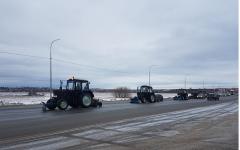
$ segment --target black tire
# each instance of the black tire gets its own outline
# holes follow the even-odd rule
[[[140,99],[142,103],[146,103],[146,99],[147,98],[143,97]]]
[[[54,99],[49,99],[46,103],[46,107],[50,110],[55,110],[55,109],[57,106],[56,100]]]
[[[93,99],[91,95],[89,94],[84,94],[81,100],[81,105],[82,107],[87,108],[91,106],[93,102]]]
[[[58,99],[57,106],[60,110],[66,110],[68,106],[69,105],[67,101],[63,99],[60,99],[59,101]]]
[[[149,102],[151,103],[155,103],[156,102],[155,99],[154,95],[151,95],[150,98]]]

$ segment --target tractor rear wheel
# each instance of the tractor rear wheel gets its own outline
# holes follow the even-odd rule
[[[91,106],[93,102],[93,100],[90,94],[84,94],[82,98],[81,103],[82,107],[87,108]]]
[[[60,110],[66,110],[68,106],[68,102],[66,100],[62,99],[60,99],[59,101],[58,99],[57,105]]]

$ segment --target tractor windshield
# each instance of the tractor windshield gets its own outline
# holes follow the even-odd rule
[[[75,88],[75,82],[71,81],[68,81],[67,84],[67,88],[66,89],[70,90],[74,90]]]
[[[148,87],[141,87],[141,92],[149,92],[149,91]]]

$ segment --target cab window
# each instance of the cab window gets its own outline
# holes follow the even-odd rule
[[[141,92],[148,92],[148,88],[146,87],[142,87],[141,90]]]
[[[70,90],[74,90],[75,89],[75,85],[74,82],[70,81],[67,83],[67,89]]]
[[[152,88],[149,88],[149,92],[152,93]]]
[[[81,90],[82,88],[81,83],[80,82],[76,82],[76,90]]]
[[[89,90],[89,85],[86,81],[86,83],[82,83],[83,90]]]

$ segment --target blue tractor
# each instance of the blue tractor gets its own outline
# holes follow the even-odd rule
[[[153,103],[163,101],[163,96],[159,94],[155,94],[154,90],[153,89],[151,86],[144,85],[142,86],[137,88],[137,96],[131,99],[130,103],[148,103],[146,102]]]
[[[94,95],[92,91],[89,88],[89,86],[90,82],[86,80],[75,79],[73,78],[68,80],[67,80],[65,88],[64,89],[62,85],[63,83],[64,82],[60,81],[60,87],[58,90],[54,90],[53,92],[54,96],[45,103],[43,101],[43,110],[46,110],[47,107],[49,110],[53,110],[57,108],[56,107],[61,110],[66,110],[70,105],[72,108],[85,107],[83,108],[102,106],[102,102],[96,99],[94,99]]]

